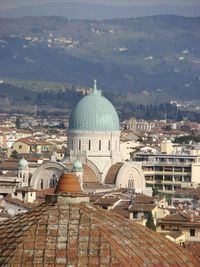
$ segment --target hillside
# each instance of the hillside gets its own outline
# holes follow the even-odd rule
[[[189,18],[174,16],[161,16],[127,19],[118,19],[98,21],[80,20],[70,20],[66,18],[52,16],[51,17],[0,18],[0,73],[1,79],[9,78],[18,79],[55,81],[66,82],[72,84],[80,84],[84,86],[90,86],[93,79],[96,78],[101,88],[110,92],[141,93],[151,96],[192,99],[200,97],[200,18]]]
[[[173,5],[169,3],[165,6],[162,2],[160,5],[151,5],[151,4],[143,6],[138,0],[138,4],[133,4],[127,5],[121,1],[121,5],[119,6],[113,1],[112,3],[108,1],[106,5],[102,4],[92,3],[87,3],[75,2],[71,1],[70,3],[59,2],[53,3],[44,3],[31,5],[28,0],[26,3],[27,5],[0,11],[0,17],[10,17],[33,16],[61,16],[70,18],[75,19],[84,19],[97,20],[117,18],[144,17],[144,16],[161,15],[171,14],[176,15],[192,17],[199,16],[200,14],[200,4],[196,2],[196,4],[190,2],[185,6],[174,3]]]

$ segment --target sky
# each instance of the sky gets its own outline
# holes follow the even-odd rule
[[[200,4],[200,0],[0,0],[0,10],[2,10],[14,8],[22,6],[39,4],[48,3],[56,3],[60,2],[67,3],[71,2],[88,3],[93,3],[111,5],[127,6],[132,5],[140,6],[151,5],[162,5],[160,4],[169,5],[177,5],[181,6],[194,5],[198,5]]]

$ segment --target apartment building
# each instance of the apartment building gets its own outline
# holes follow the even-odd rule
[[[144,173],[147,185],[151,186],[155,186],[155,188],[166,193],[172,193],[182,188],[193,188],[197,187],[200,183],[200,155],[194,155],[172,154],[163,154],[137,153],[132,160],[140,163]]]

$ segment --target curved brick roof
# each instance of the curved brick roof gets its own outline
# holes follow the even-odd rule
[[[92,168],[87,165],[88,164],[83,164],[83,182],[86,183],[94,183],[99,182],[98,178],[95,173],[92,169]],[[69,162],[65,163],[65,166],[69,169],[73,169],[73,163],[67,163]]]
[[[124,163],[117,163],[113,165],[112,165],[108,171],[105,179],[105,184],[115,184],[116,178],[119,171],[123,164]]]
[[[54,204],[44,204],[24,214],[21,214],[0,224],[0,266],[18,267],[31,266],[50,267],[57,266],[116,266],[135,266],[133,267],[150,266],[173,266],[188,267],[200,266],[200,262],[186,250],[159,235],[144,227],[107,211],[98,209],[87,205],[79,204],[67,204],[63,205],[61,201]]]

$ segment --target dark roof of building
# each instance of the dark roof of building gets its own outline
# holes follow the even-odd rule
[[[187,214],[189,213],[179,211],[178,213],[165,216],[164,218],[160,219],[158,223],[160,224],[164,224],[173,225],[173,224],[180,225],[183,227],[185,226],[187,227],[189,226],[198,227],[199,229],[200,225],[200,216],[199,216],[192,214]]]
[[[17,170],[18,168],[18,161],[13,161],[7,160],[5,161],[0,163],[0,170]]]
[[[135,203],[133,204],[129,207],[129,211],[132,212],[149,212],[153,210],[156,206],[155,204],[139,204]]]
[[[113,206],[116,202],[120,200],[121,199],[117,196],[104,196],[100,198],[96,201],[95,202],[94,204],[97,205],[104,205]]]
[[[173,238],[174,239],[175,239],[183,235],[183,233],[179,231],[172,231],[166,234],[165,235],[165,236],[169,236]]]
[[[160,220],[163,221],[171,221],[184,222],[191,221],[191,217],[188,213],[182,212],[178,212],[178,213],[167,215],[162,219]]]
[[[148,196],[140,193],[136,193],[134,198],[134,202],[140,204],[138,203],[149,204],[154,204],[155,202],[155,198],[153,197]]]
[[[24,187],[18,187],[16,188],[16,192],[19,192],[17,191],[22,192],[36,192],[37,190],[32,187],[26,186]]]
[[[120,206],[120,205],[115,207],[110,211],[121,216],[125,218],[129,218],[129,213],[128,208],[125,208],[124,206]]]
[[[13,218],[0,223],[0,265],[13,267],[16,266],[50,266],[48,267],[59,266],[118,266],[178,266],[182,267],[187,266],[200,266],[200,261],[196,258],[188,251],[147,228],[133,222],[115,214],[86,205],[82,204],[64,204],[63,200],[54,204],[43,204],[24,214],[20,214]]]
[[[108,171],[105,179],[105,184],[115,184],[116,178],[119,171],[123,164],[124,163],[117,163],[113,165],[112,165]]]

